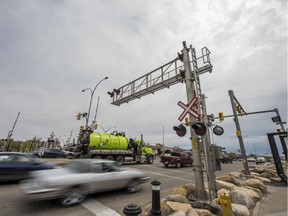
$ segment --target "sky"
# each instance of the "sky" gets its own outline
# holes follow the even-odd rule
[[[0,0],[0,101],[0,138],[6,138],[14,123],[19,111],[20,114],[14,129],[12,139],[24,141],[36,137],[46,141],[52,132],[63,143],[71,136],[76,139],[81,125],[85,125],[85,119],[76,120],[77,113],[88,112],[91,93],[82,89],[93,88],[105,77],[109,78],[99,84],[93,95],[89,123],[94,119],[99,97],[96,120],[99,125],[97,132],[114,131],[125,132],[126,136],[139,139],[142,133],[145,142],[151,144],[162,143],[166,146],[178,146],[187,149],[191,148],[190,133],[183,137],[178,137],[172,127],[180,124],[178,118],[184,110],[176,104],[180,101],[187,103],[185,82],[178,84],[119,106],[111,105],[112,100],[106,92],[120,87],[163,65],[177,57],[177,53],[183,49],[182,41],[195,48],[197,56],[201,54],[201,47],[207,47],[211,53],[212,72],[200,75],[202,93],[206,95],[207,113],[217,116],[219,111],[231,116],[232,110],[228,91],[233,90],[235,96],[246,112],[253,112],[278,109],[283,122],[287,120],[287,2],[280,0],[257,0],[253,1],[237,0],[123,0],[119,1],[111,0],[100,1],[86,0],[82,1],[74,0]],[[273,123],[271,119],[276,113],[270,112],[239,117],[246,153],[264,154],[271,151],[268,144],[267,133],[275,132],[280,126]],[[236,129],[233,118],[225,118],[222,123],[215,119],[214,123],[224,128],[224,134],[220,136],[210,135],[213,143],[226,148],[227,152],[240,150],[238,139],[235,134]]]

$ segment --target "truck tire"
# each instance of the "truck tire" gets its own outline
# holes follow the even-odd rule
[[[176,163],[176,167],[179,168],[181,167],[181,163],[179,161]]]
[[[119,154],[116,158],[116,161],[118,165],[122,165],[123,164],[125,160],[124,156],[120,155]]]
[[[94,155],[90,158],[98,159],[102,159],[102,157],[100,156]]]
[[[112,155],[108,155],[108,157],[107,155],[105,159],[114,161],[114,157]]]
[[[148,157],[147,155],[147,160],[148,164],[153,164],[154,160],[154,156],[153,155],[149,155]]]

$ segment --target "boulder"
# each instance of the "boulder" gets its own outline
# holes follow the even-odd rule
[[[169,206],[164,202],[160,202],[160,207],[162,211],[163,215],[170,215],[172,213],[172,209],[169,207],[171,206]]]
[[[182,195],[186,197],[187,195],[187,191],[183,188],[175,188],[172,190],[172,194],[178,194]]]
[[[248,179],[244,182],[241,184],[244,186],[248,186],[260,189],[263,194],[266,194],[267,192],[267,187],[260,181],[262,180],[256,179],[251,178],[249,179]]]
[[[219,180],[231,183],[235,185],[240,186],[240,183],[236,181],[235,177],[230,175],[229,176],[225,176],[219,177],[216,179]]]
[[[239,178],[243,175],[242,174],[241,172],[231,172],[229,175],[233,176],[237,178]]]
[[[172,194],[170,195],[169,195],[163,198],[163,201],[166,202],[168,201],[182,203],[189,203],[189,201],[184,195],[178,194]]]
[[[240,204],[245,206],[250,210],[254,208],[255,207],[255,203],[254,202],[244,191],[238,190],[232,190],[234,191],[230,191],[231,202],[233,203]]]
[[[186,216],[200,216],[197,210],[191,207],[191,208],[188,209],[186,213]]]
[[[233,203],[231,204],[232,208],[233,216],[250,216],[250,214],[249,210],[246,206],[239,204]]]
[[[261,198],[261,197],[257,192],[252,189],[247,188],[243,187],[237,187],[239,188],[234,188],[233,191],[235,190],[240,191],[242,191],[250,197],[254,202],[254,203],[258,202]],[[261,193],[260,189],[259,192]]]
[[[170,216],[186,216],[186,212],[178,211],[176,212],[175,212],[169,215]]]
[[[204,209],[196,209],[197,212],[199,216],[215,216],[217,215],[212,213],[208,210]]]
[[[220,180],[216,180],[216,186],[218,190],[222,188],[224,188],[228,190],[232,190],[235,186],[236,188],[236,185],[232,183],[227,182]]]
[[[184,203],[175,202],[167,201],[166,204],[175,212],[179,211],[182,212],[186,213],[191,206],[190,204]]]

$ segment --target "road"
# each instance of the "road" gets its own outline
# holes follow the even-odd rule
[[[104,205],[112,209],[112,212],[108,213],[107,216],[113,215],[113,211],[117,212],[118,214],[123,215],[122,211],[124,206],[131,203],[134,203],[142,207],[150,203],[151,201],[151,185],[149,181],[148,183],[142,185],[141,191],[133,194],[129,194],[124,190],[95,194],[89,196],[87,200],[81,205],[65,208],[61,206],[55,201],[28,202],[22,194],[18,187],[18,183],[12,183],[0,184],[0,216],[5,215],[37,216],[65,215],[74,216],[79,215],[88,216],[92,215],[105,216],[99,214],[99,209]],[[164,168],[157,158],[153,165],[143,164],[129,164],[123,166],[127,166],[144,171],[151,177],[151,180],[158,179],[161,183],[161,196],[163,196],[176,187],[177,187],[194,182],[194,174],[191,167],[183,167],[179,169],[172,167]],[[233,164],[222,164],[222,171],[217,171],[215,176],[221,176],[236,170],[241,170],[243,166],[242,162],[233,162]]]

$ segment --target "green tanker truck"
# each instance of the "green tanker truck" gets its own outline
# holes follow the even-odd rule
[[[133,161],[139,163],[143,162],[147,162],[149,164],[153,164],[155,155],[150,147],[146,147],[141,134],[141,140],[127,139],[124,132],[119,133],[115,131],[111,134],[101,134],[97,132],[86,133],[86,137],[85,134],[80,141],[82,145],[82,152],[90,158],[103,158],[111,160],[115,160],[120,166],[125,162]]]

